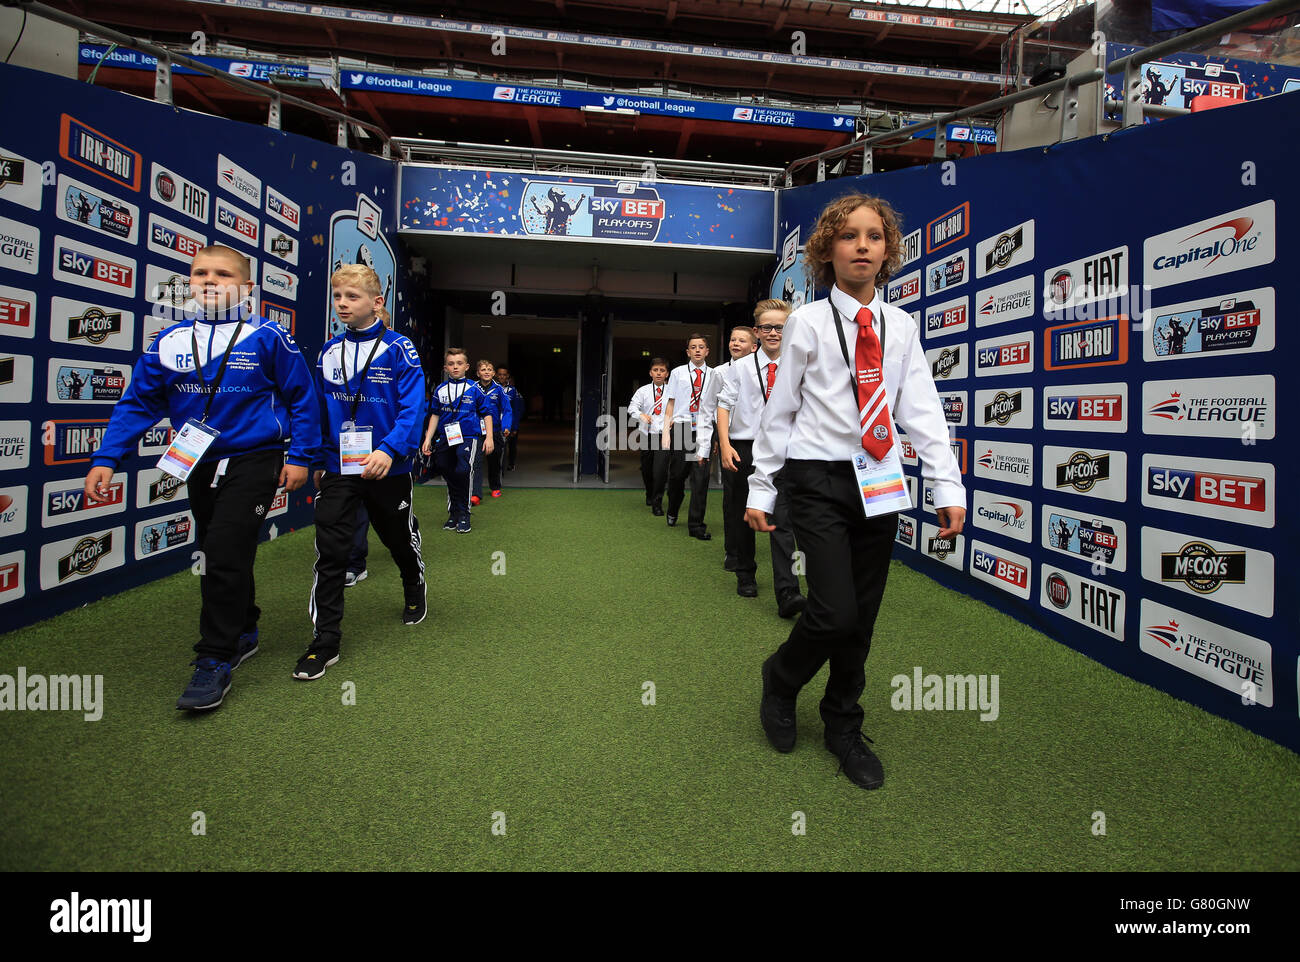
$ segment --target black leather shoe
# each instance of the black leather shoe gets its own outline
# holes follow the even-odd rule
[[[826,749],[840,759],[840,767],[837,772],[843,771],[855,784],[864,789],[870,790],[882,787],[884,779],[882,762],[865,743],[872,740],[858,731],[832,736],[828,735],[825,740]]]
[[[663,516],[664,512],[663,508],[657,504],[652,504],[652,512],[653,516]]]
[[[781,618],[790,618],[806,609],[807,599],[797,591],[786,591],[778,601],[778,613]]]
[[[762,685],[762,695],[760,705],[760,721],[769,743],[779,752],[788,753],[792,751],[795,745],[797,733],[795,717],[795,699],[778,696],[770,692],[770,678],[772,655],[763,664],[761,669]]]
[[[736,569],[737,560],[731,555],[725,555],[724,560],[723,567],[725,571],[734,572]]]
[[[742,597],[751,598],[756,598],[758,594],[758,590],[756,582],[752,577],[748,578],[742,577],[738,579],[737,589],[737,594]]]
[[[703,541],[707,541],[711,540],[711,535],[705,528],[701,528],[690,531],[690,536]]]
[[[672,527],[677,526],[677,517],[672,515],[667,515],[666,520],[667,526]]]

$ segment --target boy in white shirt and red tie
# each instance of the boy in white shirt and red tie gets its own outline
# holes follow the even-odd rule
[[[707,415],[703,409],[703,399],[716,372],[705,364],[709,351],[708,341],[704,335],[696,333],[688,337],[687,350],[689,362],[674,369],[669,376],[661,446],[671,453],[668,459],[667,486],[667,525],[675,527],[684,495],[686,479],[689,473],[691,489],[691,501],[687,527],[691,536],[706,541],[712,539],[705,523],[709,477],[707,449],[701,452],[697,436],[707,423]]]
[[[702,399],[701,408],[706,417],[697,438],[700,455],[705,458],[706,470],[709,466],[713,448],[719,397],[724,384],[738,361],[753,354],[759,347],[758,340],[753,328],[749,326],[737,326],[732,329],[728,344],[729,359],[714,369],[714,376]],[[724,523],[724,570],[736,572],[737,556],[734,525],[728,525],[726,521],[734,516],[734,509],[731,502],[732,491],[727,485],[723,474],[722,496]],[[739,504],[745,504],[743,496]],[[743,525],[743,506],[741,512]]]
[[[854,193],[835,200],[824,209],[806,245],[805,265],[830,295],[795,310],[785,326],[780,372],[762,417],[755,448],[746,519],[754,530],[773,530],[769,517],[777,497],[772,478],[780,470],[788,487],[794,533],[805,559],[809,594],[806,608],[783,645],[763,663],[760,720],[769,741],[778,751],[791,752],[796,739],[795,698],[828,660],[831,672],[819,710],[825,726],[824,742],[853,782],[866,790],[883,785],[883,765],[864,741],[860,697],[865,685],[864,666],[884,589],[895,535],[901,483],[894,418],[906,431],[921,461],[923,477],[932,483],[941,537],[955,537],[964,526],[966,495],[949,442],[947,426],[914,320],[904,310],[885,304],[877,292],[898,268],[902,242],[898,215],[886,201]]]
[[[667,404],[666,383],[668,376],[668,363],[663,357],[654,357],[651,362],[649,373],[652,380],[635,391],[628,408],[629,415],[638,419],[639,440],[642,446],[640,453],[640,464],[647,504],[655,516],[663,516],[662,502],[664,491],[667,465],[666,452],[660,451],[664,411]],[[662,473],[656,473],[656,462],[664,454]]]
[[[752,449],[762,414],[777,378],[784,326],[791,309],[786,301],[770,299],[759,302],[754,313],[761,349],[734,360],[722,381],[717,403],[716,433],[718,438],[724,490],[724,525],[727,543],[732,549],[739,596],[757,597],[755,533],[745,521],[749,477],[753,470]],[[773,513],[775,530],[770,533],[773,581],[780,616],[791,617],[806,606],[793,567],[794,538],[791,531],[784,486],[778,481]]]

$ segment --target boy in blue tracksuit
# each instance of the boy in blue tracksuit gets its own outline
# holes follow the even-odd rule
[[[84,484],[87,502],[102,500],[113,473],[146,430],[167,416],[178,435],[159,465],[186,482],[202,561],[201,610],[193,678],[177,703],[177,709],[202,710],[218,707],[229,689],[232,669],[257,651],[258,608],[255,602],[254,561],[261,526],[279,485],[293,492],[305,483],[320,440],[319,416],[309,369],[293,338],[277,324],[252,313],[249,261],[239,252],[221,245],[202,248],[193,259],[190,276],[191,297],[181,321],[161,331],[136,364],[128,390],[116,406]]]
[[[448,518],[443,529],[466,533],[471,531],[469,493],[472,486],[474,467],[480,444],[489,455],[494,450],[492,409],[487,399],[477,385],[465,379],[470,364],[463,348],[448,348],[444,354],[444,368],[448,377],[435,388],[430,398],[431,416],[422,447],[423,454],[432,456],[436,467],[446,481],[448,489]]]
[[[345,581],[358,521],[358,505],[364,505],[374,529],[389,550],[401,574],[404,593],[403,623],[414,626],[425,618],[426,606],[419,526],[413,511],[412,467],[422,428],[425,383],[420,357],[409,339],[387,328],[382,285],[372,268],[356,264],[343,266],[331,276],[333,305],[344,331],[326,343],[317,361],[316,384],[321,411],[322,441],[315,482],[319,492],[315,500],[315,542],[317,558],[309,607],[314,627],[314,638],[293,672],[296,679],[315,680],[339,660]]]
[[[478,504],[481,499],[482,483],[485,464],[492,498],[501,497],[502,479],[502,458],[506,433],[513,428],[513,414],[504,389],[495,380],[495,367],[490,360],[480,360],[477,365],[478,381],[477,385],[487,398],[492,410],[494,428],[492,432],[493,446],[491,451],[480,450],[474,474],[474,484],[471,494],[471,504]]]
[[[501,386],[511,414],[511,427],[502,433],[505,440],[503,456],[505,471],[514,471],[516,464],[518,435],[524,416],[524,400],[505,366],[497,369],[496,381]]]

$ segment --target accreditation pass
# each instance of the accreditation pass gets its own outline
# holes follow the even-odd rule
[[[368,426],[357,426],[353,430],[340,432],[340,474],[345,475],[359,475],[363,473],[365,463],[372,452],[372,428]]]
[[[870,518],[889,513],[909,510],[912,506],[896,448],[891,447],[883,461],[877,461],[864,451],[854,455],[853,463],[866,517]]]
[[[195,466],[218,436],[220,432],[200,421],[189,419],[184,424],[158,462],[156,467],[166,473],[182,481],[186,481]]]

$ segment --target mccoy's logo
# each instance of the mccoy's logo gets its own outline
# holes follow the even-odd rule
[[[159,479],[149,484],[148,489],[148,503],[152,504],[162,501],[171,501],[177,492],[186,482],[164,472]]]
[[[83,538],[76,544],[71,553],[59,559],[57,566],[57,581],[61,583],[74,575],[87,575],[94,571],[102,557],[112,550],[112,531],[98,538],[92,537]]]
[[[960,362],[961,346],[953,348],[944,348],[932,366],[932,372],[933,376],[946,379]]]
[[[65,113],[61,115],[59,152],[62,157],[72,163],[101,175],[133,191],[139,191],[141,182],[142,159],[140,153],[103,134]]]
[[[1011,232],[998,236],[990,250],[985,254],[984,265],[985,274],[992,273],[1009,265],[1015,253],[1023,247],[1025,232],[1024,225],[1020,225]]]
[[[1161,580],[1167,582],[1181,582],[1200,594],[1212,594],[1224,584],[1244,584],[1246,580],[1247,551],[1221,552],[1202,541],[1192,541],[1183,546],[1177,553],[1161,553]]]
[[[96,345],[102,344],[110,335],[122,333],[122,312],[107,312],[100,308],[91,306],[85,309],[81,315],[68,318],[68,340],[83,340]]]
[[[935,536],[928,539],[927,552],[928,553],[940,559],[946,559],[947,555],[956,550],[955,540],[952,536],[945,537]]]
[[[20,185],[24,182],[25,160],[0,154],[0,188],[10,184],[16,184]]]
[[[993,400],[984,406],[984,424],[996,423],[1000,425],[1006,425],[1012,418],[1016,414],[1022,411],[1022,392],[1018,390],[1013,393],[998,391]]]
[[[1066,463],[1056,465],[1056,487],[1072,487],[1080,493],[1089,492],[1098,482],[1110,479],[1110,454],[1092,455],[1085,451],[1075,451]]]

